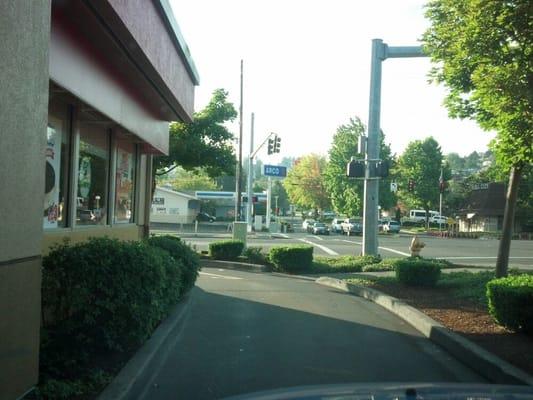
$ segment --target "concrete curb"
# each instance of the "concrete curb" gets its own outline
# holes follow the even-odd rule
[[[182,299],[170,314],[159,326],[152,335],[126,364],[97,398],[97,400],[118,400],[126,398],[130,395],[130,392],[137,378],[142,375],[150,364],[156,354],[175,328],[182,322],[186,315],[189,308],[189,304],[190,292]]]
[[[533,385],[533,377],[525,372],[489,352],[459,335],[451,331],[413,307],[398,299],[373,289],[359,286],[340,280],[328,277],[321,277],[316,279],[316,283],[345,291],[372,301],[380,305],[407,322],[429,339],[442,347],[459,360],[494,383],[507,384],[522,384]]]
[[[247,263],[231,261],[226,261],[207,259],[201,259],[199,264],[203,267],[210,268],[218,268],[238,270],[249,272],[257,272],[255,273],[264,272],[268,272],[269,268],[264,265]]]

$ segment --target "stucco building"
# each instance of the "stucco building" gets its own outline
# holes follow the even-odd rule
[[[151,174],[152,156],[168,152],[168,121],[190,121],[193,113],[194,86],[198,84],[198,75],[167,0],[76,0],[7,0],[0,3],[0,184],[0,399],[17,399],[37,384],[40,314],[41,259],[51,245],[67,237],[74,241],[104,235],[125,239],[140,239],[147,231],[151,204]]]

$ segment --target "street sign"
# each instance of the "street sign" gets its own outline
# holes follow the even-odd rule
[[[396,182],[391,182],[390,185],[390,191],[393,192],[397,192],[398,187]]]
[[[265,176],[282,177],[286,177],[287,169],[285,166],[265,165],[264,166],[263,175]]]

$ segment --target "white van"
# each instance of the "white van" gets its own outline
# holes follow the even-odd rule
[[[410,210],[409,215],[409,220],[413,222],[425,222],[426,220],[426,211],[424,210]],[[436,211],[429,210],[429,217],[430,219],[434,217],[439,215],[440,214]]]

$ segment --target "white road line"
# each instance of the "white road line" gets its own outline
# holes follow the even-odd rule
[[[317,247],[325,252],[330,255],[337,256],[335,255],[339,255],[340,254],[330,249],[325,246],[309,241],[305,239],[298,239],[303,242]]]
[[[408,257],[410,256],[410,254],[405,252],[400,251],[388,248],[379,246],[378,248],[380,249],[394,253]]]
[[[410,256],[410,254],[396,250],[390,248],[384,247],[379,246],[378,248],[383,250],[391,252],[405,256]],[[340,239],[340,241],[353,244],[362,245],[362,242],[357,242],[344,239]]]
[[[291,238],[287,235],[282,233],[278,233],[271,235],[275,237],[278,236],[282,237],[286,239],[287,239]]]
[[[346,243],[355,244],[362,245],[362,242],[351,241],[349,240],[343,239],[339,239],[339,241],[346,242]]]
[[[199,274],[202,275],[208,276],[214,278],[219,278],[231,280],[241,280],[244,278],[228,276],[215,274],[204,272],[200,271]]]
[[[318,236],[314,236],[314,238],[319,239],[317,240],[323,241],[324,239]]]

